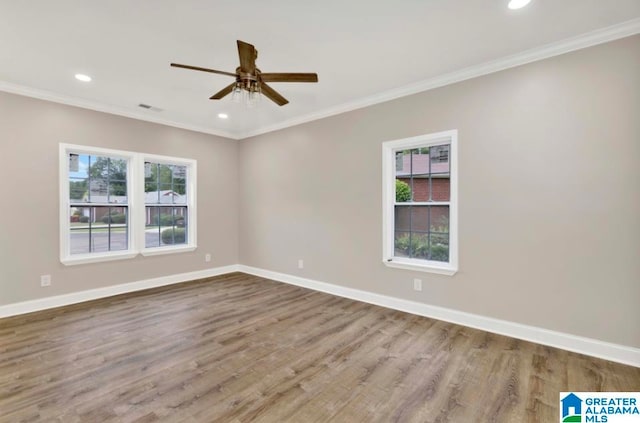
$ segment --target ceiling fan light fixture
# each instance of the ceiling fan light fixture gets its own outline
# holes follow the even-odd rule
[[[236,82],[231,92],[231,100],[235,103],[241,103],[250,108],[255,107],[260,102],[261,96],[260,83],[255,80],[243,79]]]
[[[247,107],[255,107],[260,102],[261,94],[259,83],[256,81],[251,81],[246,97],[246,103]]]
[[[526,6],[530,3],[531,0],[510,0],[508,4],[508,8],[512,10],[514,10],[522,8]]]
[[[242,89],[241,82],[237,82],[234,88],[233,89],[231,99],[233,103],[240,103],[243,101],[244,95],[244,90]]]
[[[254,92],[249,92],[247,96],[246,106],[250,108],[252,108],[258,105],[260,101],[260,93],[256,91],[252,91]]]

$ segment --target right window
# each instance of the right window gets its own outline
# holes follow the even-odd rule
[[[143,255],[158,254],[175,251],[194,250],[195,244],[195,162],[191,160],[147,155],[144,162],[144,174],[145,230]]]
[[[458,260],[457,245],[457,130],[437,133],[383,143],[383,220],[383,261],[387,266],[452,275],[457,271]]]

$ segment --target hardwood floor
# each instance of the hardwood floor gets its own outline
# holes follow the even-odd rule
[[[216,278],[149,290],[0,320],[0,421],[117,422],[462,422],[558,422],[559,391],[640,391],[640,369],[312,291],[237,273]]]

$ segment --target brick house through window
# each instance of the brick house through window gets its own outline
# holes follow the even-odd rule
[[[412,202],[449,201],[450,197],[450,174],[449,145],[444,145],[430,148],[427,152],[417,148],[408,153],[398,155],[396,162],[396,179],[406,183],[410,189]],[[418,230],[429,230],[427,222],[430,220],[432,226],[444,225],[448,218],[448,209],[433,207],[431,211],[431,218],[427,220],[426,216],[418,216],[427,213],[427,209],[417,209],[413,211],[413,227]],[[399,221],[397,223],[399,227],[406,227],[410,223],[402,221],[409,219],[409,215],[400,213],[397,217]]]

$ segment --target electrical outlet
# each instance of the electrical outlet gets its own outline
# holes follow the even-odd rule
[[[51,275],[41,275],[41,287],[46,287],[51,285]]]
[[[301,259],[299,259],[298,262],[298,267],[299,269],[303,269],[304,267],[304,261]]]
[[[205,262],[210,262],[211,260],[211,254],[207,253],[206,255],[205,253]]]
[[[418,291],[422,291],[422,281],[423,280],[415,278],[417,279],[414,279],[413,284],[414,290]]]

